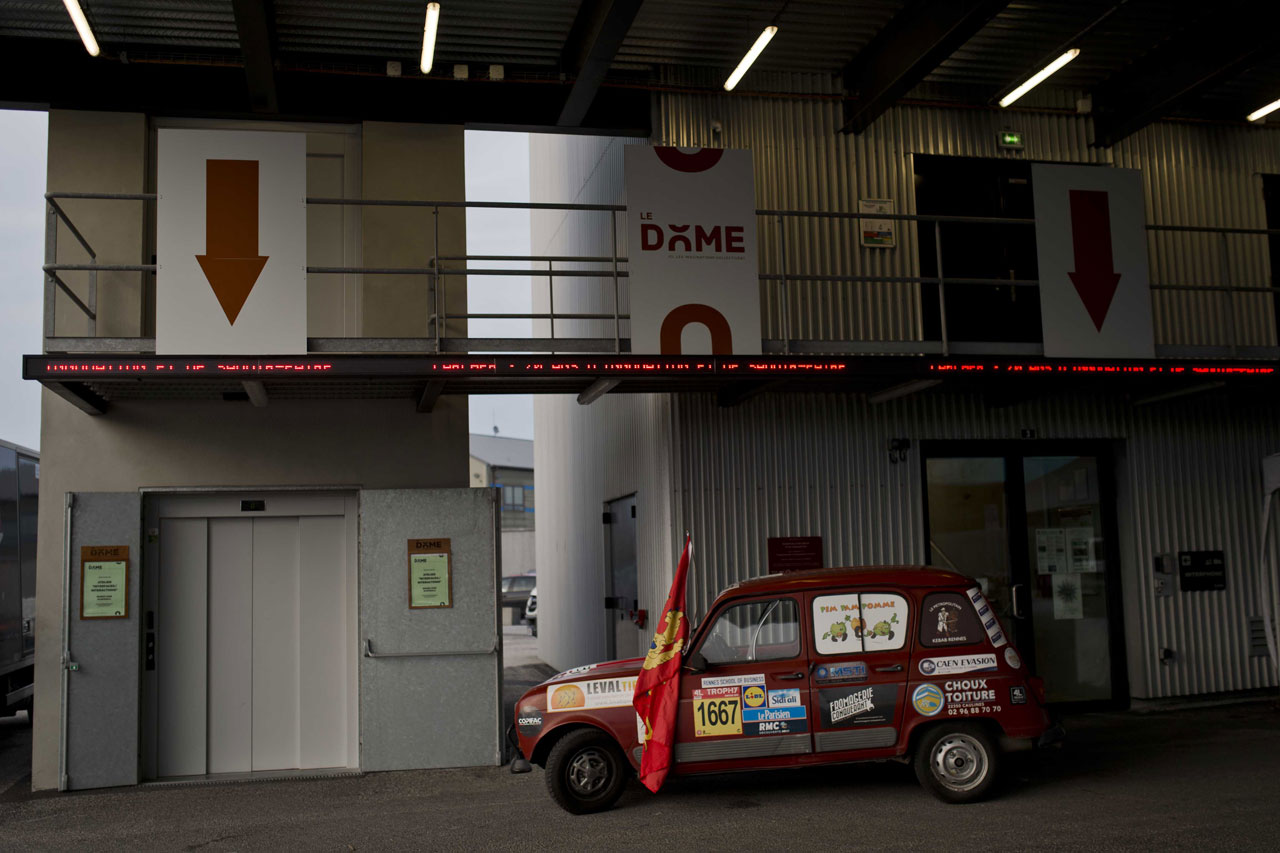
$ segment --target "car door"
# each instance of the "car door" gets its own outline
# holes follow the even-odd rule
[[[908,595],[886,587],[862,590],[836,590],[806,594],[807,632],[813,649],[813,666],[807,683],[812,714],[813,746],[815,753],[835,761],[895,755],[901,727],[911,647],[912,614]]]
[[[777,595],[728,602],[711,615],[708,629],[700,634],[696,651],[708,661],[704,672],[682,672],[677,727],[676,759],[678,771],[686,772],[793,764],[793,756],[811,753],[807,701],[808,656],[801,629],[801,596]]]

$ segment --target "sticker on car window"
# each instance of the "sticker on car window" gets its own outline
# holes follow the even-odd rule
[[[905,646],[908,614],[906,600],[899,595],[866,593],[861,595],[861,602],[865,626],[863,630],[864,649],[868,652],[899,649]]]

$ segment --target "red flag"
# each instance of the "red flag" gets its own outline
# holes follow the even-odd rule
[[[641,762],[640,781],[655,794],[663,784],[671,763],[679,696],[679,681],[682,649],[688,637],[688,622],[684,614],[686,577],[692,550],[691,538],[688,534],[657,630],[637,681],[633,701],[645,737]]]

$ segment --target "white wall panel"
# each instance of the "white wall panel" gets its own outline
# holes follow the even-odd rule
[[[245,772],[252,770],[253,729],[253,689],[252,668],[246,664],[252,660],[253,635],[252,624],[253,551],[252,520],[247,518],[210,518],[208,522],[208,630],[209,634],[208,673],[208,773]]]
[[[253,521],[253,770],[268,770],[300,767],[299,744],[299,667],[300,643],[298,518],[260,518]]]
[[[346,562],[348,550],[345,540],[345,519],[340,516],[301,517],[297,521],[299,552],[299,698],[299,766],[303,768],[343,767],[348,765],[348,682],[346,668],[349,657],[348,615],[350,607],[346,594],[348,576]]]
[[[158,733],[158,774],[163,777],[206,774],[207,668],[207,527],[205,519],[163,519],[160,530],[160,565],[158,585],[157,635]]]

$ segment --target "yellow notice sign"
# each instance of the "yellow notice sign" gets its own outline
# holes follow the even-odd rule
[[[451,556],[449,539],[417,539],[409,541],[409,606],[414,609],[431,608],[447,608],[452,606],[451,585]]]
[[[82,546],[81,607],[81,619],[128,618],[128,546],[123,546]]]

